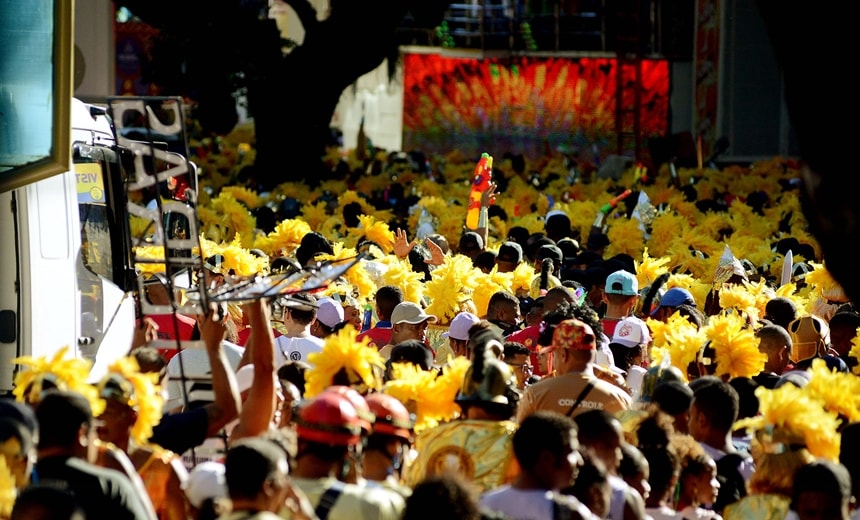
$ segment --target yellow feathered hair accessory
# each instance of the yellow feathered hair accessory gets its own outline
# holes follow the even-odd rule
[[[255,246],[274,258],[284,256],[288,257],[293,256],[296,250],[299,246],[303,237],[312,230],[306,221],[298,219],[286,219],[279,222],[274,229],[264,237],[258,238],[255,242]]]
[[[223,259],[221,267],[225,272],[231,272],[239,276],[251,276],[257,274],[268,272],[269,266],[268,259],[256,256],[242,246],[238,233],[234,238],[232,242],[226,243],[217,243],[201,236],[200,238],[202,257],[207,258],[216,254],[222,255]]]
[[[746,319],[738,313],[722,313],[710,317],[702,330],[714,351],[716,360],[716,376],[727,374],[732,378],[737,377],[753,377],[761,372],[767,360],[767,356],[758,350],[758,341],[753,330],[746,325]]]
[[[382,251],[386,254],[393,252],[395,237],[394,232],[390,230],[387,222],[379,221],[374,217],[370,215],[358,215],[359,227],[349,230],[349,235],[356,237],[356,243],[361,238],[368,240],[378,245]]]
[[[634,261],[635,269],[640,288],[649,286],[663,274],[669,272],[667,265],[672,259],[668,257],[655,258],[650,256],[648,247],[645,247],[643,252],[641,261]]]
[[[477,315],[480,317],[486,316],[490,299],[496,292],[503,291],[511,292],[512,273],[499,273],[495,266],[490,273],[484,273],[479,270],[475,270],[473,276],[476,282],[472,298],[477,310]]]
[[[69,348],[65,345],[55,353],[52,358],[24,356],[14,359],[13,363],[29,367],[18,372],[15,377],[13,393],[18,401],[32,405],[38,404],[42,391],[54,387],[64,391],[71,391],[81,394],[89,401],[94,417],[100,415],[104,409],[105,403],[100,398],[97,390],[88,380],[92,363],[86,359],[66,357]]]
[[[375,294],[377,287],[366,267],[365,261],[360,261],[348,270],[342,275],[346,282],[357,291],[360,299],[366,300],[370,298]],[[324,261],[334,261],[351,259],[359,254],[354,248],[345,248],[341,242],[336,242],[332,245],[333,255],[323,254],[317,255],[317,260]]]
[[[11,518],[11,515],[17,495],[17,489],[15,479],[6,463],[6,458],[0,455],[0,518]]]
[[[212,240],[217,241],[229,240],[238,234],[241,246],[251,248],[254,242],[254,230],[256,226],[256,218],[252,215],[247,207],[235,199],[231,193],[223,192],[210,201],[209,207],[212,211],[215,221],[209,222],[203,220],[203,214],[199,212],[198,216],[204,224],[202,228],[205,235]]]
[[[429,301],[426,311],[428,314],[435,315],[441,323],[449,323],[460,310],[462,302],[471,298],[475,284],[474,275],[475,270],[469,257],[461,255],[447,256],[442,264],[431,272],[431,280],[425,283],[425,293]]]
[[[131,430],[131,438],[139,445],[145,445],[152,435],[152,430],[161,420],[164,401],[158,383],[158,374],[152,373],[142,373],[135,357],[128,356],[117,360],[108,367],[108,372],[97,385],[100,397],[104,399],[116,399],[133,409],[137,414],[137,418]]]
[[[812,396],[822,402],[826,410],[837,413],[845,423],[860,421],[860,378],[852,374],[829,370],[824,359],[815,359],[812,364],[810,382],[803,388]]]
[[[860,360],[860,328],[858,328],[854,337],[851,341],[851,348],[848,355],[856,360]],[[852,372],[856,375],[860,375],[860,362],[852,368]]]
[[[705,341],[704,335],[684,316],[675,311],[665,322],[648,318],[645,321],[653,337],[651,352],[652,366],[660,366],[664,361],[667,356],[669,363],[679,369],[686,378],[689,364],[695,361],[698,351]]]
[[[310,398],[314,397],[333,384],[341,384],[352,387],[364,394],[381,388],[381,381],[385,368],[385,361],[376,349],[368,345],[369,341],[366,337],[360,342],[356,340],[357,332],[351,325],[347,325],[335,334],[329,335],[325,340],[322,350],[308,355],[308,361],[311,366],[305,374],[306,384],[305,397]]]
[[[833,461],[838,460],[840,448],[840,437],[838,431],[840,422],[835,412],[826,411],[821,402],[805,390],[790,384],[786,384],[774,389],[760,387],[755,390],[755,394],[759,401],[759,416],[739,420],[734,424],[734,429],[749,428],[755,431],[764,431],[777,442],[766,451],[779,452],[795,447],[790,445],[800,442],[815,456],[826,458]]]
[[[721,309],[739,311],[745,315],[754,324],[758,322],[759,314],[756,295],[751,292],[747,284],[723,284],[719,289],[719,303]]]
[[[462,386],[465,375],[472,364],[466,357],[455,357],[443,367],[440,375],[432,371],[425,371],[415,365],[407,363],[393,363],[392,368],[392,378],[383,385],[383,392],[397,398],[406,405],[409,410],[416,415],[415,433],[417,434],[442,422],[456,418],[461,411],[455,400]]]
[[[389,267],[382,276],[386,285],[392,285],[400,288],[404,296],[404,300],[418,303],[422,301],[426,289],[423,279],[423,274],[413,270],[409,261],[397,259],[394,255],[390,255],[382,261]]]

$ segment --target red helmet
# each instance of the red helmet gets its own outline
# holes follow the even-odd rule
[[[407,441],[411,441],[414,424],[414,417],[407,409],[400,400],[390,395],[379,392],[374,392],[365,397],[366,401],[371,411],[375,416],[375,421],[373,425],[373,433],[385,434],[399,437]]]
[[[296,419],[297,435],[301,440],[333,445],[347,446],[359,444],[361,435],[362,421],[359,417],[354,405],[344,396],[334,392],[323,392],[314,398],[306,401],[300,405]]]
[[[375,418],[373,413],[370,409],[366,400],[358,391],[351,387],[342,385],[332,385],[324,390],[324,392],[332,392],[347,398],[351,404],[355,407],[360,423],[361,428],[366,434],[370,432]]]

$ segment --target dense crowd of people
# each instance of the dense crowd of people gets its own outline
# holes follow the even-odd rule
[[[795,163],[778,159],[744,168],[650,172],[638,165],[611,178],[560,153],[533,161],[510,155],[497,163],[490,186],[468,205],[474,163],[453,153],[429,166],[408,156],[400,162],[356,153],[334,161],[343,178],[258,192],[246,160],[224,153],[201,156],[199,273],[165,275],[141,264],[146,302],[179,306],[195,290],[215,291],[263,275],[301,283],[334,262],[356,261],[347,271],[314,290],[285,289],[275,296],[219,305],[192,315],[141,316],[128,356],[115,362],[100,381],[89,380],[89,363],[62,350],[52,359],[19,358],[14,399],[0,399],[0,518],[271,519],[281,518],[356,519],[713,519],[854,518],[860,480],[860,381],[857,377],[860,315],[829,273],[799,209]],[[468,209],[480,212],[477,227],[464,227]],[[175,341],[178,348],[156,349],[154,340]]]

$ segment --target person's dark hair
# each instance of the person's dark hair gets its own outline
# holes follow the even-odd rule
[[[693,305],[687,304],[681,304],[675,308],[673,313],[676,312],[687,319],[691,324],[695,325],[697,329],[699,329],[704,326],[706,320],[703,312]]]
[[[839,462],[844,465],[852,476],[852,486],[856,497],[860,491],[860,422],[853,422],[844,426],[840,433],[840,445]]]
[[[252,437],[238,440],[228,449],[225,459],[225,479],[230,498],[238,498],[253,499],[260,494],[266,481],[276,477],[280,460],[287,461],[287,454],[279,445],[268,439],[261,437]]]
[[[728,384],[734,388],[738,395],[739,410],[737,419],[741,419],[754,417],[758,414],[759,408],[759,402],[758,398],[755,394],[755,390],[759,386],[755,381],[750,378],[744,377],[735,377],[730,380]]]
[[[542,346],[550,346],[552,343],[552,339],[555,328],[555,326],[565,320],[574,318],[574,306],[566,301],[562,301],[560,305],[555,309],[547,313],[543,316],[542,323],[539,333],[538,344]]]
[[[507,239],[508,241],[512,241],[518,243],[525,250],[530,233],[528,229],[524,227],[520,226],[513,226],[508,230]]]
[[[549,217],[545,222],[545,231],[547,236],[551,239],[556,242],[563,238],[569,237],[571,233],[571,220],[565,213],[558,213]]]
[[[491,315],[496,311],[497,307],[506,303],[514,305],[518,308],[520,303],[518,298],[513,294],[505,290],[498,290],[489,299],[487,310],[487,315]]]
[[[648,481],[651,488],[651,495],[659,497],[663,497],[668,495],[674,479],[677,478],[680,472],[680,459],[672,444],[667,444],[659,447],[651,447],[641,449],[643,455],[648,463],[649,469]]]
[[[577,415],[573,419],[577,426],[579,433],[579,439],[582,444],[587,445],[591,445],[603,443],[606,439],[615,435],[619,421],[615,416],[604,410],[598,410],[588,410]]]
[[[142,373],[151,373],[158,374],[160,380],[165,373],[167,365],[167,361],[163,355],[157,349],[152,347],[143,346],[133,349],[132,354],[138,364],[139,368]]]
[[[38,439],[39,427],[38,421],[33,408],[26,404],[17,401],[11,397],[0,397],[0,416],[9,419],[17,421],[27,428],[34,442]]]
[[[692,404],[694,395],[692,390],[687,384],[677,381],[668,381],[657,384],[651,397],[651,402],[664,412],[674,416],[690,409]]]
[[[573,259],[580,251],[580,247],[578,241],[568,236],[563,238],[556,240],[556,244],[561,250],[563,254],[563,259]]]
[[[409,251],[408,256],[412,271],[418,273],[422,274],[422,281],[427,282],[431,280],[431,274],[430,265],[426,262],[431,258],[431,254],[425,245],[418,243]]]
[[[648,462],[643,453],[637,446],[627,442],[622,442],[621,447],[622,457],[618,469],[618,475],[626,480],[635,478],[640,474],[644,475],[648,474],[649,470]]]
[[[734,423],[738,419],[739,407],[739,399],[737,391],[730,385],[718,378],[714,382],[694,387],[694,400],[693,405],[710,420],[711,427],[720,432],[727,433],[731,431]]]
[[[590,326],[599,342],[600,341],[600,337],[604,335],[604,331],[601,319],[597,312],[591,307],[587,305],[573,305],[572,308],[573,317]]]
[[[363,209],[360,203],[355,201],[344,205],[342,210],[343,222],[346,227],[352,228],[356,228],[360,225],[359,216],[363,214]]]
[[[530,355],[531,352],[523,343],[511,341],[506,341],[503,343],[504,347],[504,357],[505,361],[510,361],[514,357],[518,355]]]
[[[843,502],[847,503],[851,496],[851,476],[845,466],[840,463],[824,459],[819,459],[814,462],[803,465],[797,469],[794,476],[791,509],[796,511],[800,495],[805,492],[821,493],[839,498]]]
[[[439,518],[444,518],[468,520],[477,520],[481,518],[481,511],[477,495],[473,488],[457,474],[450,473],[427,477],[415,485],[410,495],[406,500],[406,505],[401,520],[435,520]]]
[[[317,254],[333,254],[333,249],[331,244],[322,234],[312,231],[305,234],[302,238],[300,245],[297,249],[295,255],[297,260],[301,266],[306,266]]]
[[[380,320],[389,320],[394,308],[400,303],[404,302],[404,293],[398,286],[392,285],[387,285],[380,288],[376,291],[375,300],[377,307],[377,313]]]
[[[579,468],[575,480],[572,485],[560,490],[562,494],[576,497],[582,503],[596,514],[595,507],[599,505],[593,502],[599,494],[594,493],[594,489],[609,486],[609,473],[604,462],[591,452],[586,452],[582,454],[583,462]]]
[[[270,272],[274,274],[281,274],[288,275],[296,273],[302,270],[302,265],[299,264],[297,260],[289,257],[281,256],[270,261]]]
[[[310,366],[308,363],[298,360],[288,360],[278,368],[277,373],[278,379],[292,383],[299,391],[300,395],[304,396],[305,390],[305,375]]]
[[[523,471],[532,470],[543,452],[547,451],[556,456],[561,456],[570,446],[571,431],[577,432],[577,424],[568,417],[558,413],[544,410],[539,410],[523,419],[512,438],[512,444],[515,457]]]
[[[46,483],[30,484],[18,492],[11,513],[10,520],[86,520],[85,512],[71,491],[62,487],[58,484]]]
[[[641,350],[639,346],[632,348],[619,343],[610,342],[608,346],[612,353],[615,366],[621,370],[628,371],[633,364],[636,356],[640,354]]]
[[[496,253],[492,251],[482,251],[476,255],[472,261],[473,267],[480,269],[486,269],[491,270],[495,265]]]
[[[51,447],[72,447],[77,441],[81,425],[91,426],[93,418],[90,402],[81,394],[74,392],[52,389],[43,393],[35,411],[39,426],[39,436],[38,445],[40,449]]]
[[[789,324],[797,318],[797,308],[794,302],[790,299],[786,297],[774,297],[765,304],[765,312],[763,318],[768,321],[774,324],[779,325],[787,329]]]
[[[0,445],[2,445],[11,439],[15,439],[19,447],[19,452],[15,455],[26,455],[33,447],[34,440],[32,433],[26,425],[20,421],[11,417],[4,416],[0,416]]]
[[[304,325],[311,323],[316,316],[317,312],[316,306],[317,304],[317,298],[313,295],[309,293],[298,293],[290,296],[291,299],[309,303],[311,305],[306,309],[300,309],[287,306],[292,320],[299,324]]]
[[[386,375],[390,377],[390,368],[395,363],[409,363],[417,366],[426,371],[431,369],[433,365],[433,356],[432,352],[422,341],[414,339],[409,339],[396,344],[392,349],[389,358],[386,363]]]
[[[533,233],[527,241],[526,247],[523,248],[524,254],[528,261],[533,263],[535,260],[537,252],[543,245],[555,245],[555,242],[543,233]]]

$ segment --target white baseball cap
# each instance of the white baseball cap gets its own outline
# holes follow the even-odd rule
[[[316,318],[317,320],[330,329],[332,329],[344,320],[344,311],[342,305],[337,301],[329,297],[322,297],[317,302],[318,308]]]
[[[458,340],[465,341],[469,340],[469,329],[481,319],[479,317],[472,313],[464,311],[457,314],[452,320],[448,330],[441,335],[444,339],[449,337]]]
[[[198,464],[190,471],[186,480],[183,485],[183,489],[190,504],[196,508],[200,508],[205,500],[212,498],[226,498],[228,494],[225,475],[225,467],[223,463],[212,461],[206,461]]]

